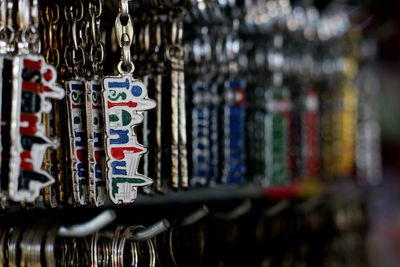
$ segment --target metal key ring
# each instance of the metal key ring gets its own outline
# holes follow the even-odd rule
[[[92,3],[94,2],[89,2],[89,15],[91,16],[95,16],[93,17],[98,18],[102,15],[103,11],[103,0],[102,0],[95,1],[98,3],[98,5]]]
[[[134,226],[130,226],[126,228],[122,235],[122,237],[118,247],[119,255],[120,266],[124,266],[124,253],[127,241],[129,243],[128,238],[136,232],[136,230],[140,229],[144,229],[144,226],[135,225]],[[131,248],[132,258],[131,266],[137,266],[138,262],[137,249],[136,245],[131,244]]]
[[[95,267],[95,266],[99,266],[98,259],[98,252],[99,246],[98,248],[99,242],[99,232],[96,232],[96,233],[92,235],[91,240],[90,250],[91,258],[90,266]]]
[[[8,248],[8,266],[11,267],[16,267],[17,265],[17,252],[19,244],[19,240],[21,235],[23,232],[23,230],[21,228],[17,227],[18,228],[13,228],[9,238],[7,246]]]
[[[134,242],[133,242],[129,245],[131,245],[131,256],[132,254],[131,266],[136,267],[138,266],[138,262],[139,258],[137,244]]]
[[[104,261],[103,266],[107,267],[111,265],[111,255],[112,251],[111,246],[112,246],[111,241],[107,239],[103,239],[102,245],[103,249],[103,258],[104,256],[103,263]]]
[[[176,220],[171,226],[170,231],[169,229],[168,240],[168,251],[170,255],[172,263],[173,263],[175,267],[178,267],[176,260],[174,251],[173,246],[173,234],[175,226],[177,222]]]
[[[26,266],[41,266],[42,242],[43,243],[46,233],[48,226],[45,224],[40,224],[38,225],[37,225],[36,229],[31,231],[32,235],[30,238],[30,244],[29,255],[28,259],[26,263]]]
[[[156,263],[156,254],[155,247],[154,243],[152,239],[148,239],[147,241],[146,239],[146,243],[148,247],[149,253],[149,267],[155,267]]]
[[[50,228],[50,229],[46,234],[44,238],[45,239],[44,244],[44,251],[46,266],[56,266],[55,249],[55,243],[57,234],[59,227],[59,225],[54,225],[54,226]]]
[[[96,232],[96,233],[92,235],[90,245],[90,266],[94,267],[99,266],[107,266],[107,264],[109,256],[110,249],[109,251],[109,240],[101,236],[100,232]]]
[[[1,228],[0,233],[0,264],[1,266],[5,266],[6,263],[5,263],[7,256],[6,249],[7,245],[6,243],[9,230],[7,227],[3,227],[5,228]]]
[[[36,231],[37,226],[35,225],[31,227],[30,227],[23,232],[20,238],[19,245],[20,255],[18,265],[19,266],[25,267],[28,262],[32,260],[32,256],[33,238],[33,232],[37,232]]]
[[[125,230],[124,235],[125,239],[121,243],[120,249],[123,250],[125,245],[125,241],[131,242],[132,261],[131,266],[137,266],[138,262],[138,255],[133,254],[137,252],[137,247],[139,243],[140,245],[141,241],[133,242],[129,241],[129,240],[134,234],[138,232],[138,230],[142,230],[146,228],[145,227],[141,225],[135,225],[130,227],[129,227]],[[146,242],[147,246],[148,246],[149,256],[149,267],[155,267],[156,260],[156,256],[155,247],[153,242],[151,238],[146,240],[142,242]],[[122,255],[122,260],[123,258],[123,252]]]
[[[119,256],[119,249],[118,251],[120,240],[121,242],[121,237],[123,232],[126,228],[125,224],[124,225],[118,226],[116,230],[115,229],[114,234],[112,238],[111,255],[111,265],[112,267],[116,267],[120,266],[119,263],[119,259],[118,254]]]

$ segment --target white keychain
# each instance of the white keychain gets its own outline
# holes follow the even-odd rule
[[[38,198],[42,189],[54,182],[54,178],[48,173],[42,169],[43,159],[47,148],[57,148],[57,142],[49,139],[45,134],[45,130],[42,118],[44,113],[51,112],[52,106],[49,99],[60,99],[64,97],[64,91],[60,87],[56,85],[57,74],[54,68],[46,63],[43,57],[35,54],[37,50],[38,2],[33,0],[31,5],[25,0],[19,0],[18,22],[20,35],[17,40],[18,46],[17,56],[13,57],[11,74],[12,80],[11,112],[10,131],[11,135],[9,165],[9,176],[8,193],[11,200],[21,202],[33,202]],[[32,35],[28,38],[29,30]],[[13,8],[9,1],[9,8]]]
[[[91,34],[88,39],[87,50],[89,54],[90,72],[85,84],[86,88],[86,121],[88,157],[89,200],[92,205],[96,206],[100,206],[104,205],[106,194],[106,176],[103,171],[105,155],[103,137],[103,125],[104,127],[102,108],[102,90],[101,86],[102,70],[102,66],[104,58],[104,45],[101,40],[100,21],[100,16],[102,15],[103,5],[102,0],[91,0],[89,3],[89,15],[87,19],[90,29]]]
[[[142,112],[156,107],[156,103],[147,97],[147,90],[143,83],[133,78],[132,74],[134,70],[134,66],[131,60],[130,51],[130,47],[133,40],[133,26],[129,13],[127,0],[120,0],[120,12],[115,21],[117,39],[122,51],[122,60],[118,66],[119,75],[105,77],[103,81],[103,104],[105,127],[105,145],[107,161],[107,183],[110,199],[115,203],[131,203],[137,198],[137,186],[146,186],[152,184],[153,180],[137,172],[138,165],[141,157],[148,149],[138,143],[134,130],[134,126],[140,124],[143,120]],[[128,18],[124,26],[121,21],[121,17]]]

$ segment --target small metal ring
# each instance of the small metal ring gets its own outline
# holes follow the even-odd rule
[[[150,240],[146,240],[146,243],[148,247],[149,253],[149,267],[155,267],[156,263],[156,255],[155,246],[153,240],[149,239]]]
[[[109,240],[101,236],[100,232],[96,232],[92,237],[90,242],[90,266],[108,266],[110,249],[109,248],[110,243]]]
[[[80,46],[79,45],[77,50],[72,50],[72,60],[74,65],[79,64],[81,64],[81,68],[82,67],[84,66],[86,62],[85,53],[84,49]],[[81,56],[78,56],[79,55]]]
[[[179,45],[170,45],[166,50],[166,56],[168,60],[174,59],[183,60],[184,60],[185,56],[185,51],[183,47]]]
[[[57,69],[60,63],[60,53],[58,49],[56,48],[48,48],[45,52],[45,58],[48,63],[52,65]]]
[[[98,46],[95,46],[93,42],[90,46],[89,53],[89,57],[90,61],[94,64],[99,65],[103,63],[104,59],[105,50],[104,45],[102,42],[98,42]]]
[[[84,6],[81,0],[78,1],[74,1],[76,2],[72,5],[70,6],[65,6],[64,11],[64,15],[67,20],[68,21],[72,21],[77,20],[75,21],[80,21],[83,19],[84,13]],[[79,5],[77,5],[77,2],[79,2]]]
[[[132,256],[131,262],[131,266],[137,267],[138,266],[139,258],[137,246],[137,243],[135,242],[131,242],[131,258]]]
[[[64,61],[67,68],[71,68],[73,66],[72,57],[73,48],[71,46],[67,45],[64,50]]]
[[[123,68],[124,64],[123,66],[123,61],[120,61],[117,66],[118,72],[121,74],[130,74],[134,72],[135,68],[135,67],[133,62],[129,62],[129,70],[127,71],[126,72]]]
[[[98,18],[102,15],[103,9],[103,2],[102,0],[98,0],[98,1],[89,2],[89,15],[92,16],[94,15],[97,19]],[[95,2],[99,4],[97,5],[93,4],[93,2]]]

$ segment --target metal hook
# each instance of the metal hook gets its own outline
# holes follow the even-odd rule
[[[165,219],[163,219],[146,228],[142,230],[140,230],[134,234],[127,237],[127,240],[135,242],[136,241],[145,241],[150,239],[164,232],[168,229],[169,229],[170,225],[169,221]],[[112,239],[114,235],[112,231],[106,231],[101,233],[101,236]]]
[[[116,219],[116,213],[112,210],[106,210],[101,213],[89,221],[84,223],[70,226],[66,227],[65,226],[61,226],[58,231],[58,236],[67,237],[85,237],[90,235],[98,231]]]
[[[252,206],[252,202],[249,200],[245,200],[244,202],[230,211],[228,212],[222,212],[214,213],[214,217],[218,219],[229,221],[231,221],[237,219],[242,216],[246,214],[251,210]]]
[[[119,15],[118,13],[115,23],[115,29],[118,43],[120,47],[125,46],[129,46],[132,44],[134,35],[133,23],[132,22],[131,17],[128,13],[127,18],[122,16],[124,15],[120,13]],[[123,20],[125,21],[121,21],[123,18],[125,19]]]
[[[290,207],[290,202],[287,200],[282,200],[284,201],[280,201],[271,207],[267,208],[263,213],[264,216],[269,217],[273,217],[280,213],[284,210]]]
[[[209,214],[210,212],[209,208],[205,205],[202,205],[200,208],[189,214],[181,220],[180,225],[181,226],[188,226],[193,224],[197,222]]]
[[[144,241],[152,238],[166,231],[170,226],[169,220],[163,219],[159,221],[150,226],[143,230],[141,230],[136,233],[128,238],[128,240],[133,241]]]
[[[321,202],[321,198],[319,197],[312,197],[299,204],[294,207],[294,210],[301,213],[306,213],[316,208]]]

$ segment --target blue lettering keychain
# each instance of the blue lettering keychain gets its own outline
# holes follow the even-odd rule
[[[118,66],[119,75],[105,77],[103,81],[103,100],[105,139],[106,162],[107,174],[107,185],[110,199],[117,204],[131,203],[137,198],[137,187],[151,185],[153,180],[141,174],[136,173],[141,156],[148,150],[138,142],[133,127],[143,122],[143,117],[142,112],[156,107],[156,103],[147,97],[147,90],[143,83],[133,78],[134,65],[131,60],[130,49],[133,39],[133,26],[129,12],[127,0],[120,0],[120,12],[117,17],[115,24],[117,39],[122,51],[122,59]],[[122,18],[128,18],[123,22]]]

